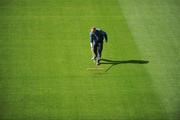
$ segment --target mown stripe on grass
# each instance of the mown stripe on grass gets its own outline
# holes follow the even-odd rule
[[[179,32],[180,30],[178,26],[180,25],[179,18],[179,1],[164,0],[150,1],[152,0],[144,1],[135,0],[130,3],[124,0],[121,0],[121,6],[126,16],[126,18],[129,24],[137,45],[140,50],[142,55],[150,59],[151,59],[151,65],[147,65],[146,67],[152,79],[155,91],[158,95],[162,102],[162,103],[166,110],[168,118],[173,120],[179,119],[179,100],[180,96],[178,95],[179,89],[179,79],[180,77],[178,72],[180,67],[179,66],[179,42]]]

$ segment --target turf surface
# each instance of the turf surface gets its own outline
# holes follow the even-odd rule
[[[179,8],[180,4],[179,0],[143,0],[102,0],[33,0],[29,1],[25,0],[1,0],[0,3],[0,119],[3,120],[41,120],[104,120],[178,120],[180,108],[179,80],[180,76],[179,54],[180,48],[179,40],[180,24]],[[89,28],[94,25],[101,28],[107,32],[109,37],[109,42],[104,44],[103,59],[101,66],[97,66],[90,60],[91,56],[89,45]]]

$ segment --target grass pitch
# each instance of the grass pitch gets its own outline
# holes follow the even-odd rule
[[[137,0],[38,0],[1,0],[0,3],[0,119],[3,120],[178,120],[180,117],[179,113],[180,109],[179,81],[180,76],[179,71],[180,71],[179,56],[180,46],[179,42],[180,22],[179,10],[180,2],[177,0],[145,0],[143,1]],[[89,43],[89,31],[92,26],[96,26],[102,29],[108,33],[109,41],[104,44],[103,58],[101,66],[97,66],[90,60],[91,54]]]

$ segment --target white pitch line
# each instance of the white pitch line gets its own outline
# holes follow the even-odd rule
[[[87,68],[87,70],[101,70],[105,68],[103,68]]]

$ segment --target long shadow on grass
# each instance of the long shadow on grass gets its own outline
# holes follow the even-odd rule
[[[101,59],[100,65],[101,64],[111,64],[111,65],[105,72],[109,71],[113,66],[120,64],[148,64],[149,62],[150,61],[142,60],[125,60],[121,61],[106,59]]]

